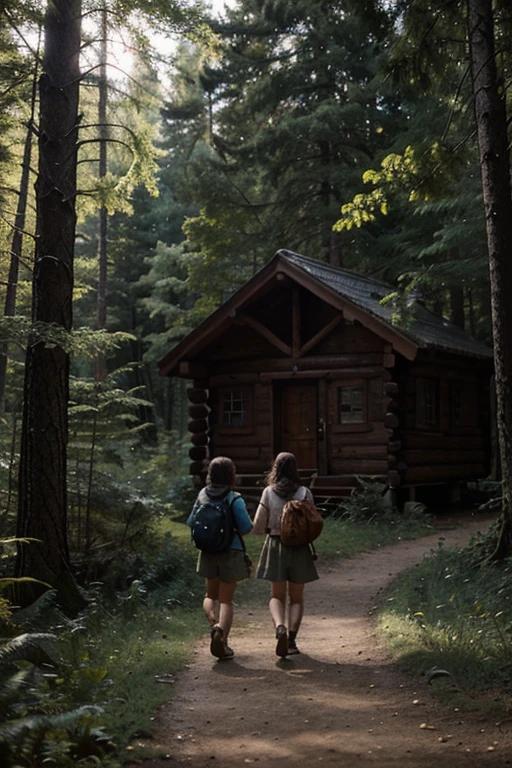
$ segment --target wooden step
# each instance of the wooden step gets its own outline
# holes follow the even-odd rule
[[[323,488],[316,491],[313,487],[313,495],[316,503],[324,503],[330,499],[347,499],[353,494],[356,489],[352,486],[344,488],[338,487],[336,488]]]
[[[333,475],[331,476],[318,476],[314,479],[314,483],[311,485],[312,489],[320,489],[338,487],[350,487],[359,488],[360,484],[358,478],[366,482],[376,482],[387,483],[387,478],[383,475]]]

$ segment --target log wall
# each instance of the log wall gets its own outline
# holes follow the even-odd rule
[[[232,458],[239,473],[258,474],[268,471],[273,458],[272,453],[272,439],[271,418],[272,410],[271,403],[272,387],[271,383],[258,381],[248,385],[242,378],[242,382],[237,382],[237,375],[231,375],[227,378],[216,375],[217,386],[211,389],[211,401],[213,408],[217,407],[218,398],[222,386],[235,386],[239,383],[244,386],[250,386],[252,391],[252,430],[241,433],[224,429],[218,424],[212,423],[210,430],[211,447],[213,455],[226,455]]]
[[[318,459],[325,475],[371,475],[384,479],[393,487],[462,480],[486,475],[488,459],[486,387],[489,377],[489,365],[454,355],[420,351],[412,363],[394,352],[391,346],[359,323],[347,321],[340,312],[311,294],[302,295],[302,312],[299,316],[285,281],[272,294],[260,298],[243,312],[234,315],[230,326],[204,349],[201,357],[186,364],[200,376],[189,390],[190,472],[202,476],[211,457],[224,454],[233,458],[239,473],[260,474],[268,470],[279,441],[274,399],[281,383],[301,379],[318,383],[317,410],[319,425]],[[244,428],[221,425],[218,417],[223,388],[244,388],[251,406],[251,416]],[[338,410],[338,388],[345,385],[364,386],[366,394],[364,423],[340,424]],[[418,381],[433,378],[439,385],[438,424],[426,428],[419,420]],[[454,425],[451,413],[450,400],[453,384],[459,384],[464,395],[462,424]]]
[[[439,355],[427,360],[420,354],[417,362],[411,363],[400,374],[398,380],[400,411],[400,448],[396,455],[400,471],[400,484],[407,486],[449,482],[460,482],[487,475],[488,469],[487,415],[481,413],[487,398],[488,370],[477,363],[457,356]],[[421,385],[419,381],[426,379],[438,381],[438,419],[436,425],[425,425],[421,423]],[[453,385],[458,385],[461,395],[461,423],[454,424],[451,394]]]
[[[386,476],[388,471],[388,442],[392,431],[383,423],[389,398],[384,391],[384,383],[392,378],[384,363],[394,364],[394,357],[383,341],[357,323],[340,323],[306,355],[293,359],[274,349],[275,356],[270,356],[267,341],[254,345],[248,343],[240,352],[239,329],[230,333],[226,343],[209,349],[209,405],[211,412],[209,423],[209,449],[212,455],[226,454],[233,458],[239,472],[255,474],[266,472],[271,463],[276,442],[274,433],[273,396],[274,381],[293,380],[294,376],[326,382],[322,387],[318,386],[318,416],[325,421],[325,446],[319,446],[319,455],[324,451],[325,473],[353,475],[357,474]],[[238,386],[248,388],[252,394],[253,416],[250,430],[227,429],[215,423],[223,388],[233,388]],[[364,424],[337,425],[337,389],[347,381],[364,385],[367,391],[366,420]],[[316,326],[304,331],[306,335],[318,332]]]

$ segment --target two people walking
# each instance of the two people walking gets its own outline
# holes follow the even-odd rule
[[[211,627],[210,653],[220,659],[232,658],[234,653],[227,643],[233,619],[233,598],[237,583],[250,575],[250,568],[245,554],[242,536],[249,532],[266,536],[257,565],[256,577],[270,582],[271,590],[269,609],[274,626],[276,641],[276,654],[281,657],[299,653],[296,640],[304,612],[304,585],[319,578],[309,545],[289,546],[281,541],[281,516],[286,502],[292,500],[307,500],[313,503],[313,496],[310,490],[301,484],[295,456],[285,451],[276,457],[267,478],[267,483],[258,505],[253,523],[248,514],[243,497],[234,494],[236,471],[233,463],[228,457],[217,457],[210,463],[206,486],[201,491],[186,524],[193,527],[195,511],[204,500],[225,498],[231,505],[235,526],[231,545],[227,551],[215,553],[199,552],[197,572],[206,579],[206,595],[203,602],[203,608]]]

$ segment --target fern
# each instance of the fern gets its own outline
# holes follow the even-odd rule
[[[0,670],[0,700],[5,712],[10,704],[21,700],[24,695],[38,684],[41,676],[39,670],[33,666],[28,667],[11,674],[2,675],[2,670]]]
[[[43,761],[52,764],[75,766],[77,763],[74,758],[82,759],[94,754],[101,755],[101,743],[107,744],[109,737],[99,728],[93,728],[103,711],[99,706],[87,705],[70,711],[53,715],[31,715],[7,722],[0,729],[0,758],[3,758],[2,766],[38,765],[38,753]],[[50,761],[50,753],[60,755],[59,762]],[[27,762],[21,760],[27,756]]]
[[[72,622],[59,610],[56,601],[56,590],[47,590],[35,601],[25,608],[16,610],[11,616],[11,622],[16,628],[23,627],[26,631],[40,632],[52,627],[61,626],[66,626]]]
[[[57,637],[54,633],[24,633],[4,643],[0,648],[0,668],[14,663],[20,661],[25,661],[38,666],[46,664],[57,667],[58,663],[50,654],[54,647]]]

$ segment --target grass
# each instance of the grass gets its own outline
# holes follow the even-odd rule
[[[204,583],[195,573],[196,551],[191,544],[189,529],[181,522],[163,515],[155,524],[151,538],[151,552],[146,551],[148,580],[138,579],[108,607],[100,596],[93,602],[84,618],[82,632],[75,629],[61,639],[70,676],[65,685],[67,696],[77,703],[93,703],[102,707],[101,726],[111,737],[112,755],[104,759],[103,766],[118,766],[126,759],[148,754],[154,726],[154,712],[172,696],[172,676],[190,661],[194,642],[208,630],[202,610]],[[316,547],[320,562],[353,555],[405,538],[411,538],[431,532],[428,518],[407,519],[386,517],[382,522],[363,520],[358,522],[328,518]],[[236,598],[238,604],[263,604],[268,598],[268,583],[251,578],[238,586]],[[256,566],[264,537],[245,536],[248,551]],[[172,581],[159,583],[159,574],[166,575],[173,573]],[[163,674],[169,684],[157,682]]]
[[[319,562],[352,556],[394,543],[401,540],[417,538],[432,533],[433,529],[429,515],[406,517],[399,515],[387,515],[377,521],[377,519],[356,521],[331,517],[325,519],[322,534],[315,544]],[[245,604],[263,603],[268,598],[268,584],[254,578],[254,574],[264,539],[263,536],[248,535],[244,537],[247,550],[254,564],[253,578],[241,583],[237,589],[237,602]],[[175,539],[183,545],[190,547],[190,533],[188,527],[167,518],[159,523],[160,532],[170,532]],[[198,584],[202,590],[202,582],[196,577]]]
[[[333,559],[347,557],[366,552],[407,539],[412,539],[427,535],[433,532],[432,522],[428,515],[409,517],[388,514],[379,518],[354,520],[341,518],[329,518],[325,520],[323,532],[315,547],[320,559]]]
[[[447,685],[439,685],[443,695],[457,695],[460,706],[468,708],[487,707],[489,701],[499,709],[512,710],[512,700],[508,692],[512,678],[512,606],[509,599],[512,577],[512,562],[506,561],[498,565],[486,564],[482,557],[492,533],[486,537],[480,534],[472,539],[468,548],[463,550],[440,547],[415,568],[401,575],[387,591],[379,615],[379,629],[395,658],[412,674],[422,674],[434,668],[442,669],[450,674],[443,677]]]

